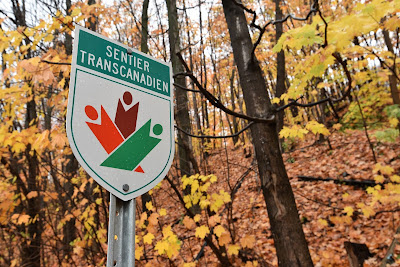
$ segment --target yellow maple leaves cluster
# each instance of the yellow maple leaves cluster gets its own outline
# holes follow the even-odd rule
[[[228,223],[221,214],[222,207],[226,204],[231,202],[231,198],[229,194],[221,189],[217,194],[211,189],[211,185],[217,182],[217,177],[214,175],[203,175],[198,174],[187,177],[187,176],[182,177],[182,189],[190,188],[190,194],[184,196],[184,204],[188,210],[195,205],[199,205],[200,211],[192,217],[189,214],[182,216],[180,223],[188,233],[193,233],[193,236],[199,240],[207,239],[210,242],[216,242],[219,248],[223,248],[227,256],[231,257],[238,256],[240,249],[253,249],[256,242],[254,235],[245,235],[239,239],[233,240],[232,234],[227,227]],[[158,209],[154,207],[152,202],[148,202],[144,205],[150,213],[143,212],[140,217],[136,222],[137,226],[135,258],[139,261],[143,256],[147,246],[153,247],[155,252],[160,256],[164,255],[170,259],[175,259],[179,254],[182,244],[181,237],[173,229],[173,225],[167,225],[162,218],[168,214],[165,208]],[[182,266],[195,266],[196,262],[184,262]],[[246,266],[258,266],[257,260],[253,262],[249,262]]]

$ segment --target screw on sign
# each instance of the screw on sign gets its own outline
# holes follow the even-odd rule
[[[71,148],[78,161],[92,178],[111,193],[107,266],[134,266],[134,245],[135,199],[155,186],[165,177],[172,163],[174,152],[173,105],[172,74],[171,65],[161,61],[76,25],[67,116],[67,133]]]

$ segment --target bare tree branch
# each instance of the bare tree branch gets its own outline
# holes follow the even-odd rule
[[[200,93],[200,90],[190,89],[176,83],[173,83],[174,86],[180,89],[187,91],[198,93]]]
[[[220,136],[208,135],[194,135],[186,131],[185,131],[176,125],[175,124],[175,128],[187,135],[188,135],[195,138],[200,138],[215,139],[230,138],[235,137],[239,135],[245,131],[250,128],[250,126],[254,124],[256,122],[250,122],[249,124],[239,131],[233,134],[229,135]]]
[[[177,53],[178,58],[179,58],[183,65],[186,71],[185,73],[178,73],[173,76],[186,76],[192,79],[192,80],[196,85],[201,93],[209,100],[211,104],[218,108],[222,110],[226,113],[230,115],[234,116],[251,121],[258,122],[267,123],[271,123],[275,122],[275,117],[276,116],[272,115],[268,118],[259,118],[247,116],[248,115],[238,113],[231,110],[225,107],[222,102],[204,88],[197,79],[192,73],[190,69],[180,53]]]
[[[60,65],[71,65],[71,63],[65,62],[53,62],[45,60],[41,60],[41,62],[49,64]]]
[[[266,30],[269,25],[275,25],[279,23],[283,23],[287,21],[289,18],[293,20],[302,21],[307,21],[311,15],[318,12],[325,25],[325,41],[324,46],[328,45],[327,44],[327,23],[323,17],[319,8],[319,5],[318,0],[315,0],[311,7],[310,11],[307,13],[306,17],[302,18],[296,17],[291,14],[286,15],[283,19],[279,20],[272,20],[268,21],[262,28],[260,25],[256,24],[257,13],[253,10],[244,6],[241,2],[239,2],[236,0],[231,0],[234,4],[240,7],[247,12],[253,15],[252,22],[251,20],[250,26],[259,30],[261,32],[260,33],[257,40],[256,41],[253,46],[252,52],[252,56],[256,55],[255,54],[255,51],[257,47],[261,41],[264,34]]]
[[[332,54],[340,65],[342,65],[344,71],[348,81],[348,88],[347,88],[342,96],[338,98],[332,98],[331,96],[320,100],[315,102],[305,104],[299,103],[297,102],[304,97],[304,96],[292,101],[285,105],[275,108],[275,112],[279,112],[291,106],[307,107],[311,107],[325,102],[330,102],[331,106],[333,106],[333,103],[339,102],[343,100],[350,95],[350,94],[352,90],[352,78],[349,70],[347,66],[347,63],[341,56],[337,51]]]

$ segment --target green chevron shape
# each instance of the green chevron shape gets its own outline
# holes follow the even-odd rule
[[[162,139],[151,137],[150,134],[151,118],[138,130],[134,133],[119,147],[103,162],[99,165],[102,166],[120,169],[131,171],[135,169],[139,164],[154,148]]]

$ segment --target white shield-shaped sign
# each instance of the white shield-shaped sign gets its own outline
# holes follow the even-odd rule
[[[172,73],[170,64],[161,61],[81,27],[77,26],[75,32],[75,38],[71,74],[67,119],[67,133],[71,148],[80,164],[99,184],[116,196],[125,201],[136,197],[148,191],[160,182],[166,175],[171,165],[174,154],[173,107]]]

